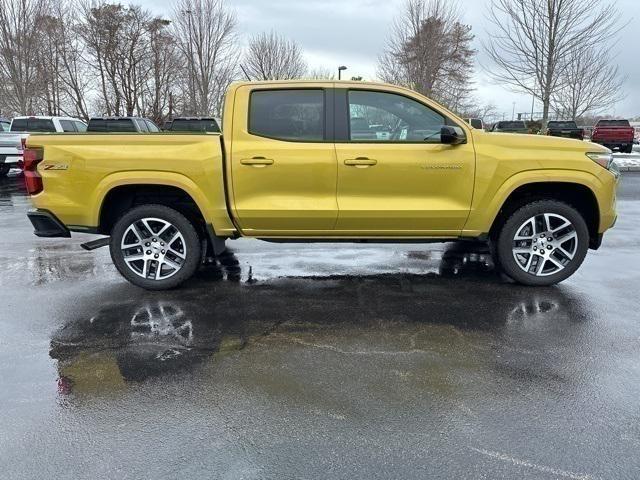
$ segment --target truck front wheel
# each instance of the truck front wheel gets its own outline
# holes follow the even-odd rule
[[[136,207],[125,213],[116,223],[112,231],[110,241],[110,251],[113,262],[120,273],[130,282],[137,286],[150,290],[163,290],[176,287],[192,276],[199,266],[201,259],[201,243],[193,224],[183,215],[174,209],[161,205],[150,204]]]
[[[585,220],[575,208],[563,202],[552,200],[538,200],[525,205],[516,210],[505,222],[498,235],[495,251],[498,258],[498,263],[507,275],[517,282],[525,285],[544,286],[559,283],[573,274],[582,263],[587,253],[589,242],[589,233]]]

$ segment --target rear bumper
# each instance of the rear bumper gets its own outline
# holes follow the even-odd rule
[[[59,237],[70,238],[71,234],[68,228],[52,213],[46,210],[37,209],[35,210],[31,210],[26,214],[34,227],[34,234],[39,237],[46,237],[48,238]]]

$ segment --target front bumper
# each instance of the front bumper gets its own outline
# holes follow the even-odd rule
[[[61,237],[68,238],[72,236],[68,228],[52,213],[46,210],[38,209],[31,210],[26,214],[34,227],[34,234],[39,237],[44,237],[48,238]]]

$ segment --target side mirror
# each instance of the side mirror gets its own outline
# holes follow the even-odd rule
[[[459,127],[449,126],[442,126],[441,131],[441,143],[444,144],[455,145],[462,144],[466,143],[467,140],[463,130]]]

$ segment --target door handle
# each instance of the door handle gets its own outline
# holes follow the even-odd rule
[[[242,165],[261,166],[266,166],[274,164],[274,160],[272,159],[267,158],[259,156],[256,157],[241,159],[240,162]]]
[[[377,160],[373,159],[370,159],[366,157],[357,157],[359,158],[352,159],[348,159],[344,160],[344,164],[348,166],[362,167],[366,167],[373,166],[377,164]]]

